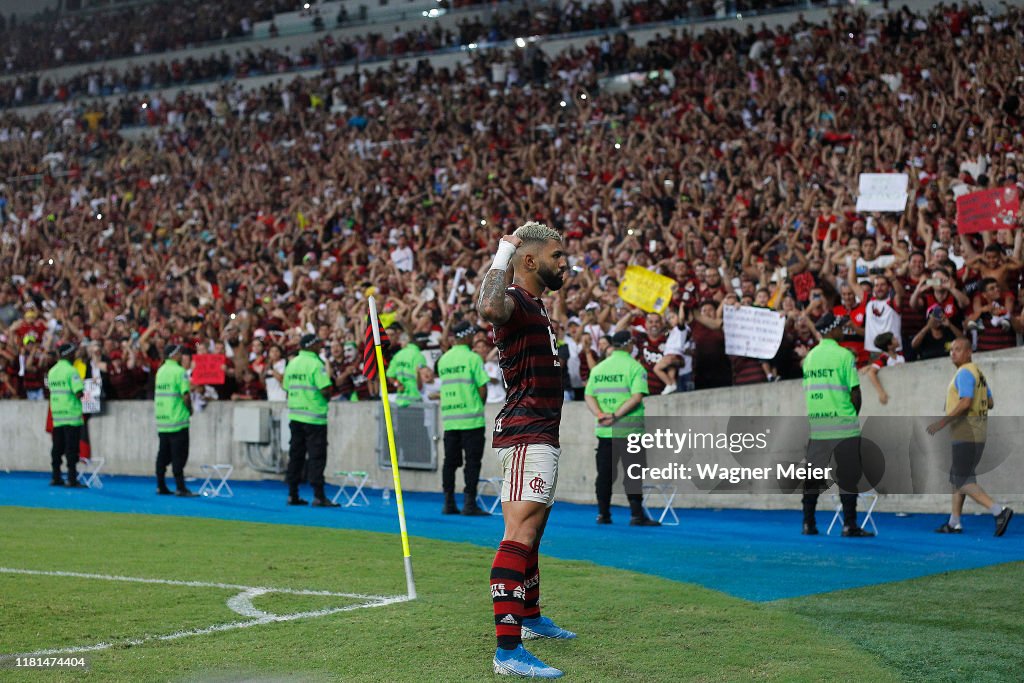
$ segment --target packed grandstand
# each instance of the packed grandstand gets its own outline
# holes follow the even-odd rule
[[[62,81],[40,68],[245,36],[244,25],[292,8],[289,3],[228,3],[216,18],[202,15],[203,3],[155,3],[131,10],[107,45],[97,47],[103,14],[40,17],[50,33],[4,23],[6,73],[0,86],[0,167],[0,398],[43,398],[43,379],[58,343],[76,341],[85,373],[102,379],[106,399],[148,399],[165,343],[226,356],[226,383],[197,389],[208,399],[281,399],[279,374],[302,334],[317,332],[334,372],[337,400],[369,399],[376,388],[361,375],[366,296],[374,293],[395,333],[435,353],[449,344],[447,331],[462,318],[482,325],[473,348],[493,361],[490,339],[474,308],[474,296],[499,237],[529,219],[547,223],[564,234],[572,279],[547,301],[565,359],[565,385],[580,390],[615,329],[634,330],[655,391],[691,390],[800,377],[800,360],[816,342],[814,322],[828,312],[849,316],[844,341],[864,368],[945,355],[953,339],[967,337],[979,352],[1016,346],[1024,328],[1020,221],[977,233],[958,229],[957,198],[985,189],[1024,187],[1021,173],[1024,16],[1019,8],[939,5],[921,13],[875,5],[834,10],[824,24],[792,17],[783,25],[766,16],[703,24],[694,20],[720,12],[717,3],[649,2],[616,4],[566,3],[533,12],[520,3],[500,3],[482,21],[469,10],[450,28],[389,35],[390,25],[361,27],[346,37],[325,35],[303,50],[261,47],[260,41],[225,44],[222,56],[178,59],[155,55],[119,68],[90,63]],[[725,353],[724,309],[738,305],[777,309],[787,320],[777,355],[768,361]],[[672,300],[662,317],[625,303],[617,291],[630,265],[647,268],[675,280]],[[857,212],[858,180],[863,173],[906,173],[909,197],[903,212]],[[148,44],[137,36],[154,18],[177,29]],[[545,36],[591,31],[561,51],[545,50]],[[430,52],[458,49],[460,61],[435,65]],[[632,29],[663,21],[651,39],[636,40]],[[644,74],[629,90],[610,85],[623,74]],[[246,88],[247,76],[281,74],[277,80]],[[418,57],[366,67],[364,61],[417,53]],[[162,96],[155,87],[203,83]],[[489,49],[461,50],[484,37]]]

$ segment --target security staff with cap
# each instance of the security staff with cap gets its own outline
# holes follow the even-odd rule
[[[629,435],[643,433],[645,412],[642,399],[649,394],[647,371],[632,355],[632,335],[627,329],[611,336],[612,353],[591,370],[584,392],[584,401],[597,419],[596,432],[598,443],[596,454],[597,475],[596,486],[599,513],[597,517],[597,524],[610,524],[612,488],[620,461],[626,475],[626,491],[631,513],[630,526],[660,526],[659,522],[648,517],[644,511],[642,503],[642,481],[628,479],[629,466],[633,464],[646,465],[645,453],[629,454],[626,449],[626,440]]]
[[[323,342],[316,334],[306,334],[300,338],[300,352],[286,364],[283,386],[288,395],[287,403],[291,437],[286,481],[289,489],[288,505],[308,505],[307,501],[299,497],[299,485],[305,471],[314,493],[313,507],[336,507],[340,506],[326,497],[324,490],[324,473],[327,455],[327,428],[328,402],[333,389],[333,383],[326,366],[319,355]]]
[[[157,495],[169,495],[173,492],[166,486],[166,469],[171,466],[176,486],[175,495],[182,497],[193,497],[197,495],[186,487],[184,473],[189,453],[189,430],[192,411],[190,382],[185,370],[180,363],[184,348],[179,344],[167,344],[164,349],[164,362],[156,373],[154,403],[155,418],[159,443],[156,465]]]
[[[452,328],[456,343],[437,361],[437,373],[441,381],[440,405],[444,432],[444,447],[445,453],[442,474],[444,497],[443,514],[459,514],[454,495],[456,470],[465,464],[464,476],[465,484],[462,514],[469,516],[486,516],[490,514],[479,507],[476,500],[481,465],[485,442],[485,426],[484,407],[489,379],[480,356],[471,350],[469,344],[478,328],[468,321],[461,321]]]
[[[857,486],[861,478],[861,431],[858,417],[861,406],[861,394],[854,353],[838,344],[849,318],[827,313],[815,324],[822,340],[809,351],[802,364],[803,382],[810,429],[807,462],[810,467],[825,470],[834,455],[844,521],[842,533],[844,537],[870,537],[875,535],[857,525]],[[817,535],[815,512],[818,498],[829,484],[825,478],[809,478],[804,480],[803,511],[803,535]]]
[[[77,478],[77,466],[79,458],[79,445],[83,419],[81,400],[84,390],[84,381],[71,362],[77,350],[75,343],[63,343],[58,348],[58,360],[47,374],[47,384],[50,395],[50,408],[53,422],[51,460],[52,474],[50,486],[61,486],[65,484],[62,478],[62,458],[66,459],[68,477],[65,485],[70,488],[82,487]]]

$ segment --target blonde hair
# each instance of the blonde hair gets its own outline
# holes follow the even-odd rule
[[[544,224],[533,221],[528,221],[513,232],[514,236],[518,237],[522,241],[524,245],[531,243],[546,243],[550,240],[562,241],[562,237],[560,233]]]

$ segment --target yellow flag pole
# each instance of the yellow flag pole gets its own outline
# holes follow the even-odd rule
[[[376,305],[372,295],[368,300],[369,309],[378,373],[391,464],[404,558],[407,587],[409,599],[415,599],[417,595],[414,580],[404,506],[391,412],[389,402]]]

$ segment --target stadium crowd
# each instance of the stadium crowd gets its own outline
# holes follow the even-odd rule
[[[145,62],[122,68],[109,67],[99,64],[59,81],[35,72],[0,84],[0,105],[11,106],[68,101],[78,97],[97,97],[222,80],[334,67],[354,63],[363,64],[415,54],[426,54],[445,49],[506,41],[521,36],[545,36],[713,16],[721,14],[724,3],[647,0],[624,3],[617,12],[610,0],[598,3],[571,2],[533,8],[527,3],[498,3],[486,19],[477,14],[461,17],[454,32],[431,20],[414,30],[401,31],[397,25],[390,35],[377,32],[348,36],[326,35],[314,44],[300,49],[262,47],[258,44],[241,45],[230,55],[226,49],[210,56]],[[774,4],[769,1],[741,2],[745,12],[748,8],[767,9]],[[140,54],[150,51],[137,44]]]
[[[165,342],[228,356],[226,384],[202,389],[208,399],[280,398],[280,369],[303,333],[317,332],[335,372],[338,399],[368,398],[373,390],[361,376],[366,294],[372,291],[396,327],[391,336],[437,353],[455,320],[476,319],[472,300],[499,237],[528,219],[545,222],[565,234],[571,279],[547,301],[576,398],[614,329],[633,329],[655,393],[799,377],[799,359],[816,343],[813,322],[827,312],[850,316],[844,339],[865,367],[944,355],[951,340],[966,335],[980,351],[1015,346],[1022,328],[1021,229],[958,235],[955,196],[985,187],[1024,186],[1019,170],[1024,16],[1016,7],[991,17],[979,6],[962,5],[915,16],[908,11],[837,11],[828,24],[691,33],[672,30],[641,47],[622,32],[548,58],[534,46],[510,52],[480,51],[469,65],[437,70],[427,62],[347,75],[326,72],[249,92],[229,82],[210,94],[183,93],[172,101],[125,99],[108,109],[68,105],[62,113],[24,120],[9,112],[0,119],[0,159],[9,174],[0,194],[0,398],[42,398],[42,378],[59,341],[84,341],[80,360],[113,400],[151,396],[153,371]],[[771,362],[725,355],[723,308],[740,303],[775,308],[788,318],[783,342]],[[664,316],[645,314],[621,301],[616,290],[630,264],[648,267],[676,280],[675,296]],[[904,213],[861,215],[855,209],[859,173],[899,171],[910,175],[910,201]],[[620,94],[598,85],[606,74],[668,70]],[[139,117],[158,128],[152,137],[120,136]],[[483,331],[473,346],[487,358],[493,352]],[[889,329],[893,342],[871,333]]]
[[[223,0],[213,3],[202,0],[183,0],[179,2],[148,2],[111,6],[97,11],[63,12],[48,7],[31,18],[19,20],[14,14],[9,18],[0,15],[0,43],[3,47],[4,73],[16,73],[182,49],[206,43],[251,35],[254,23],[272,19],[276,13],[294,11],[302,4],[296,0]]]

